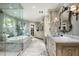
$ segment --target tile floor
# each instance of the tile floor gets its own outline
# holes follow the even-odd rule
[[[33,37],[32,42],[28,47],[28,48],[25,49],[21,55],[22,56],[47,56],[48,55],[46,49],[44,42],[42,40],[35,38],[34,39]]]

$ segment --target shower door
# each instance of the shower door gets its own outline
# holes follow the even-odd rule
[[[0,26],[0,46],[1,44],[0,49],[1,47],[0,52],[0,57],[1,55],[8,56],[18,56],[21,52],[23,48],[23,40],[22,42],[23,39],[21,35],[22,35],[22,29],[21,25],[22,15],[22,6],[21,8],[20,4],[18,4],[14,3],[16,4],[9,3],[11,4],[3,3],[5,4],[0,4],[0,14],[1,12],[0,17],[0,23],[1,21]]]

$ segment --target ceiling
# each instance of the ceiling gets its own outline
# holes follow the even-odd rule
[[[10,16],[20,18],[20,20],[23,16],[22,13],[23,15],[22,9],[23,9],[20,4],[16,3],[0,3],[0,12],[2,10],[4,13]]]
[[[31,21],[40,21],[44,15],[47,15],[47,10],[50,9],[58,10],[59,7],[63,5],[62,4],[56,3],[25,3],[21,4],[24,9],[23,10],[23,18]],[[39,14],[39,12],[40,12],[40,13]]]
[[[0,8],[3,9],[4,12],[10,15],[15,17],[22,18],[25,20],[34,21],[41,21],[43,17],[43,16],[47,15],[47,13],[48,9],[57,10],[59,10],[62,5],[63,7],[63,4],[61,3],[20,3],[22,4],[14,3],[15,4],[9,3],[11,4],[3,3],[5,4],[0,4]]]

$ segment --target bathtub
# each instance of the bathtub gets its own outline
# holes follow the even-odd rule
[[[27,40],[31,38],[28,36],[15,36],[17,37],[6,38],[6,43],[22,43],[26,41],[29,41]]]
[[[31,37],[29,36],[18,36],[16,37],[6,38],[5,45],[3,46],[6,46],[2,49],[6,50],[6,55],[12,55],[10,56],[14,55],[17,56],[15,55],[21,54],[19,53],[26,49],[31,42]]]

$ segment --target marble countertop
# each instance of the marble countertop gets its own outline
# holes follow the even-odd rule
[[[57,43],[79,43],[79,37],[71,36],[64,36],[54,37],[50,35],[48,35],[48,37],[55,41]]]

